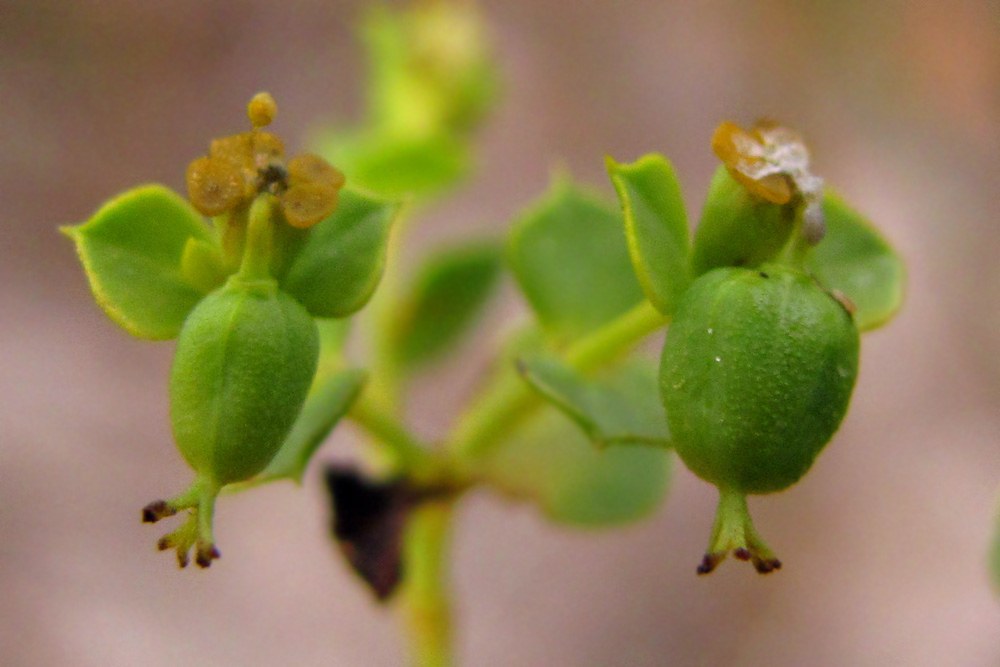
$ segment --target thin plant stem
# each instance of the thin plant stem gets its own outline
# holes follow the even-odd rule
[[[512,428],[541,404],[542,400],[512,369],[498,377],[460,421],[448,439],[449,450],[468,459],[484,455]],[[615,360],[630,350],[644,338],[667,324],[669,320],[647,301],[642,303],[568,347],[562,356],[563,361],[572,368],[585,372]]]
[[[446,667],[453,663],[452,642],[452,612],[450,599],[449,572],[447,566],[454,500],[429,501],[417,508],[411,517],[404,539],[404,578],[400,592],[401,610],[409,640],[411,662],[416,667]]]
[[[412,477],[414,472],[428,467],[431,456],[429,449],[391,412],[382,408],[378,401],[374,400],[367,389],[350,409],[349,417],[378,443],[382,445],[387,454],[392,457],[395,469],[406,472]]]

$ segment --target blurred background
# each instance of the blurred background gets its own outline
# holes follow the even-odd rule
[[[815,169],[880,226],[909,262],[907,305],[891,325],[864,338],[861,376],[846,424],[806,479],[786,493],[750,500],[758,526],[786,562],[782,572],[762,579],[743,564],[727,563],[708,578],[694,575],[710,529],[716,492],[679,466],[668,500],[656,517],[623,529],[589,533],[548,526],[534,509],[482,493],[465,498],[454,542],[461,665],[1000,665],[1000,600],[989,584],[985,563],[1000,483],[1000,235],[997,200],[1000,144],[1000,6],[995,2],[711,0],[705,2],[485,0],[504,77],[504,101],[480,135],[481,167],[466,188],[429,211],[407,261],[436,240],[501,232],[509,217],[544,190],[554,164],[607,191],[602,157],[630,160],[654,149],[671,156],[694,213],[716,163],[707,142],[717,122],[771,116],[803,132],[812,146]],[[135,341],[110,322],[94,304],[71,245],[55,227],[84,220],[107,198],[140,182],[157,181],[182,190],[184,168],[213,137],[245,130],[244,104],[257,89],[271,90],[282,108],[276,126],[294,153],[311,130],[361,113],[362,55],[353,30],[365,2],[0,0],[0,592],[0,665],[398,665],[403,650],[391,610],[378,607],[347,569],[326,537],[327,503],[315,470],[303,490],[280,484],[221,501],[216,522],[225,558],[209,571],[180,571],[152,546],[160,531],[139,524],[139,507],[185,484],[190,475],[170,442],[166,387],[172,344]],[[412,415],[417,428],[431,438],[444,430],[453,404],[474,385],[479,367],[466,356],[430,376]],[[466,355],[484,354],[491,334],[523,309],[511,290]],[[350,428],[341,428],[320,458],[350,458],[355,446]]]

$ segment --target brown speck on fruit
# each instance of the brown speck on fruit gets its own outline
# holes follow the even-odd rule
[[[733,551],[734,557],[738,559],[743,561],[747,561],[751,559],[751,554],[749,550],[745,548],[739,548]]]
[[[154,523],[162,519],[175,515],[178,511],[169,505],[165,500],[157,500],[144,507],[142,511],[142,521],[145,523]]]

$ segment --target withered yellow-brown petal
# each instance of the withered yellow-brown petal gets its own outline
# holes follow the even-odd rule
[[[294,185],[281,195],[282,208],[287,222],[292,226],[298,228],[307,228],[313,226],[332,213],[336,208],[339,195],[339,189],[323,183],[312,183],[308,182]]]
[[[186,182],[190,201],[197,210],[208,217],[218,215],[238,205],[245,197],[246,186],[242,171],[235,163],[227,160],[208,157],[201,157],[190,163],[186,172]]]

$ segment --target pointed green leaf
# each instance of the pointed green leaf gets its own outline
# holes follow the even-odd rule
[[[615,370],[612,376],[598,380],[585,378],[553,357],[536,357],[519,360],[518,369],[524,379],[547,400],[579,426],[595,445],[602,447],[614,444],[640,444],[669,447],[670,443],[665,414],[660,399],[655,364],[637,361]]]
[[[578,526],[593,527],[620,525],[646,517],[659,506],[668,488],[671,466],[670,454],[661,448],[638,445],[618,445],[602,449],[595,448],[577,426],[553,409],[546,409],[511,435],[510,439],[481,462],[483,479],[505,494],[534,501],[553,522]]]
[[[443,249],[432,255],[418,273],[409,292],[403,296],[395,312],[390,333],[396,353],[403,366],[412,367],[431,360],[450,347],[476,320],[496,286],[501,270],[502,248],[496,243],[479,243]]]
[[[357,369],[346,369],[318,381],[313,387],[292,429],[276,455],[255,481],[273,481],[286,478],[300,483],[307,466],[315,453],[360,394],[367,376],[365,372]]]
[[[619,164],[609,157],[606,161],[608,172],[619,198],[623,212],[628,246],[635,272],[648,299],[663,314],[670,316],[678,300],[691,281],[689,266],[690,244],[688,225],[679,183],[672,164],[661,155],[649,154],[630,164]]]
[[[314,317],[343,317],[360,309],[372,295],[383,273],[391,224],[399,208],[396,204],[351,190],[343,190],[336,212],[310,229],[310,233],[292,261],[282,281],[282,287],[300,301]]]
[[[145,185],[126,192],[107,202],[85,224],[62,229],[74,241],[95,298],[110,318],[134,336],[151,339],[169,339],[177,336],[186,316],[205,292],[185,277],[180,264],[189,240],[211,243],[209,231],[200,215],[179,195],[160,185]]]
[[[557,181],[546,194],[515,221],[509,245],[508,260],[520,287],[547,333],[560,344],[588,333],[638,304],[644,297],[631,265],[620,211],[565,181]]]
[[[827,229],[824,239],[812,249],[806,261],[806,266],[826,288],[838,290],[847,296],[856,306],[854,317],[859,329],[863,331],[876,328],[889,321],[901,306],[905,284],[905,269],[902,259],[876,229],[859,214],[847,206],[837,195],[828,192],[822,200]]]
[[[732,178],[724,166],[720,166],[712,179],[698,226],[695,232],[691,264],[693,276],[698,276],[714,268],[726,266],[754,266],[777,257],[786,244],[794,228],[795,207],[791,205],[777,205],[751,195],[745,187]]]

